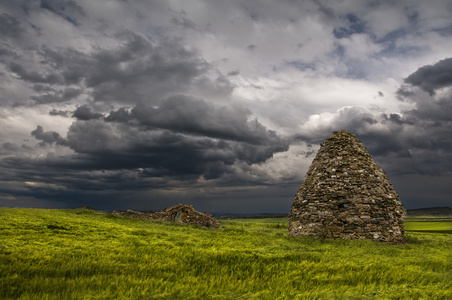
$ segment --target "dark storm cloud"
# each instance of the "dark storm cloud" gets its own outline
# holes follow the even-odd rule
[[[68,87],[63,90],[60,90],[48,89],[48,92],[42,94],[31,96],[31,99],[35,101],[35,104],[41,104],[56,103],[69,101],[77,97],[83,93],[84,92],[80,89]]]
[[[261,138],[249,144],[236,132],[226,135],[236,139],[223,139],[224,132],[220,132],[216,138],[183,131],[157,128],[131,121],[128,113],[127,123],[100,120],[75,121],[69,129],[66,140],[55,131],[45,131],[40,125],[31,134],[41,142],[41,146],[50,145],[64,145],[75,151],[74,155],[59,156],[53,155],[38,159],[30,157],[9,157],[2,159],[0,165],[12,172],[8,180],[39,182],[43,185],[29,187],[24,195],[36,194],[45,197],[60,195],[79,190],[88,190],[99,191],[104,189],[125,190],[149,188],[171,188],[194,184],[201,177],[207,180],[219,179],[228,174],[228,181],[233,180],[235,184],[241,184],[234,177],[234,163],[243,162],[250,164],[263,162],[277,152],[287,150],[288,143],[268,130],[264,133],[260,132],[262,126],[256,121],[248,121],[248,129],[244,130],[243,135],[265,134]],[[225,114],[225,121],[236,118]],[[12,145],[4,145],[5,150],[16,147]]]
[[[433,65],[429,65],[421,67],[415,72],[407,77],[404,82],[413,86],[416,86],[429,93],[431,96],[435,94],[435,90],[443,87],[452,86],[452,58],[447,58],[440,61]]]
[[[21,169],[19,177],[11,175],[11,179],[35,181],[47,184],[37,190],[33,188],[32,194],[53,186],[64,186],[69,192],[79,189],[90,190],[115,189],[119,190],[136,189],[155,187],[172,187],[196,183],[200,176],[206,180],[216,179],[241,184],[235,177],[235,163],[256,164],[263,163],[276,153],[288,150],[289,142],[254,119],[250,119],[251,112],[242,105],[230,103],[214,104],[201,99],[185,95],[170,97],[159,102],[137,105],[131,108],[124,107],[113,111],[105,118],[87,105],[79,106],[72,116],[78,119],[70,126],[66,139],[54,131],[45,131],[41,125],[31,132],[42,147],[65,146],[74,151],[73,155],[58,156],[52,155],[36,159],[29,157],[3,158],[1,165],[10,170]],[[54,110],[53,115],[64,115],[64,112]],[[57,190],[52,190],[48,196],[53,193],[58,194]],[[34,171],[40,169],[39,175]]]
[[[236,76],[240,74],[240,71],[237,70],[233,71],[228,72],[228,74],[226,75],[231,76]]]
[[[109,115],[105,118],[106,121],[111,122],[124,122],[124,123],[128,122],[132,120],[132,117],[130,113],[126,108],[122,107],[115,111],[111,111]]]
[[[274,153],[288,150],[288,142],[274,132],[267,129],[256,120],[247,120],[250,112],[241,105],[215,106],[202,100],[185,96],[175,96],[162,101],[159,107],[141,104],[129,110],[122,108],[111,112],[104,120],[78,121],[69,128],[68,137],[69,146],[76,152],[98,157],[94,161],[104,164],[101,168],[147,168],[141,175],[146,176],[186,176],[196,178],[203,176],[207,179],[220,178],[224,173],[232,172],[231,166],[236,162],[242,161],[248,164],[261,163],[272,157]]]
[[[38,125],[36,129],[30,133],[32,134],[31,135],[35,137],[37,139],[42,141],[41,143],[42,145],[49,144],[54,144],[63,146],[67,145],[67,140],[60,136],[60,134],[54,131],[49,131],[45,132],[42,126]]]
[[[13,62],[9,64],[9,69],[17,75],[21,79],[28,82],[33,83],[40,83],[55,84],[62,83],[62,78],[59,74],[51,72],[47,74],[47,73],[26,70],[26,68],[19,64],[14,62]]]
[[[16,38],[20,36],[24,31],[24,29],[22,26],[20,21],[19,21],[15,18],[5,13],[4,13],[0,15],[0,35],[4,38]]]
[[[0,56],[6,57],[7,56],[14,56],[15,54],[14,52],[8,49],[7,50],[8,46],[4,45],[0,45]]]
[[[172,23],[185,29],[192,29],[197,30],[197,26],[196,25],[192,20],[188,19],[184,16],[187,14],[182,12],[175,16],[171,19],[171,21]]]
[[[400,114],[392,114],[386,115],[388,114],[382,114],[381,116],[383,117],[384,121],[389,122],[390,122],[394,123],[398,125],[403,125],[405,122]]]
[[[142,101],[150,101],[149,97],[158,100],[173,93],[184,92],[196,86],[213,87],[219,88],[225,93],[229,93],[231,89],[229,82],[222,76],[218,76],[214,82],[203,75],[211,68],[197,53],[186,49],[175,40],[167,39],[163,40],[156,45],[152,44],[149,40],[133,32],[126,31],[115,34],[120,45],[113,49],[98,49],[91,53],[87,54],[71,49],[42,49],[40,53],[45,61],[55,73],[47,74],[26,71],[22,66],[13,62],[10,67],[21,79],[35,83],[41,83],[75,85],[92,89],[93,100],[108,103],[138,103]]]
[[[87,106],[79,107],[74,115],[78,119],[69,128],[66,139],[62,137],[55,131],[45,131],[40,125],[30,134],[41,141],[40,146],[53,145],[66,146],[76,154],[62,157],[50,156],[36,160],[32,158],[9,158],[2,160],[2,165],[11,168],[25,168],[22,173],[38,169],[47,174],[45,178],[30,174],[33,180],[66,186],[70,190],[78,188],[98,190],[105,189],[125,189],[151,187],[172,187],[189,183],[194,183],[201,177],[207,180],[224,178],[224,183],[231,182],[239,184],[235,178],[235,163],[244,163],[249,165],[263,163],[276,153],[288,150],[289,142],[274,132],[267,129],[255,119],[249,120],[250,111],[243,106],[230,104],[214,105],[201,99],[185,96],[174,96],[162,101],[159,106],[141,104],[129,109],[123,108],[113,111],[105,118],[101,118]],[[71,180],[61,174],[61,170],[71,175]]]
[[[43,62],[61,75],[63,84],[80,84],[83,79],[90,75],[95,64],[95,61],[88,55],[71,48],[67,49],[55,49],[45,48],[37,53],[42,56]]]
[[[7,142],[9,143],[4,143],[1,145],[0,146],[0,156],[7,155],[16,155],[20,153],[26,152],[30,152],[32,149],[31,147],[24,145],[19,146],[18,144]]]
[[[103,117],[103,114],[93,112],[89,106],[88,105],[84,105],[79,107],[75,110],[75,111],[72,116],[78,119],[79,120],[84,120],[99,119]]]
[[[441,148],[445,145],[450,145],[449,141],[450,139],[445,136],[452,133],[450,125],[452,121],[452,116],[450,113],[452,110],[452,92],[450,89],[440,93],[437,91],[443,88],[452,86],[452,58],[447,58],[433,65],[423,66],[409,76],[404,80],[405,84],[399,89],[398,94],[404,101],[414,103],[414,109],[404,110],[405,119],[409,121],[413,126],[419,127],[418,135],[421,131],[426,133],[432,136],[426,136],[426,140],[438,139],[439,142],[431,143]],[[452,147],[447,149],[452,152]],[[427,94],[423,93],[422,91],[429,93]]]
[[[194,57],[194,53],[186,50],[174,41],[166,41],[158,46],[153,46],[149,41],[142,37],[131,32],[125,32],[117,35],[119,39],[124,41],[124,46],[114,51],[104,50],[95,53],[92,58],[95,64],[86,76],[87,86],[91,87],[95,87],[107,82],[115,82],[123,84],[128,84],[133,82],[142,77],[146,77],[152,82],[164,82],[169,80],[173,80],[182,84],[190,82],[192,78],[204,73],[207,64]]]
[[[278,138],[274,132],[268,130],[256,120],[248,122],[247,118],[252,113],[242,105],[216,106],[203,100],[185,96],[175,96],[162,101],[160,107],[155,107],[142,104],[135,107],[131,112],[134,117],[142,124],[147,126],[168,129],[175,131],[217,138],[239,141],[255,144],[262,144],[278,142]]]
[[[55,0],[41,0],[41,8],[45,9],[57,15],[76,26],[79,25],[79,21],[75,17],[80,15],[85,16],[85,13],[82,7],[72,0],[67,1]]]
[[[448,92],[448,95],[444,96],[439,99],[426,99],[420,94],[418,99],[412,101],[416,101],[416,108],[405,112],[407,115],[407,119],[414,123],[425,124],[431,126],[439,127],[443,126],[452,121],[452,116],[450,113],[452,110],[452,94]],[[416,98],[417,94],[410,97],[411,99]]]
[[[29,61],[25,62],[21,59],[12,56],[16,41],[0,45],[0,52],[7,54],[12,57],[10,61],[3,61],[14,75],[15,79],[28,83],[35,92],[30,98],[36,104],[45,104],[62,102],[71,100],[86,91],[94,101],[105,104],[130,103],[134,104],[146,101],[159,101],[173,94],[190,92],[194,90],[202,93],[206,96],[228,95],[232,92],[233,86],[225,76],[216,71],[211,74],[212,68],[196,51],[185,48],[179,40],[170,38],[161,38],[156,42],[131,31],[124,30],[115,33],[112,37],[117,46],[104,49],[99,47],[88,53],[81,52],[73,48],[32,47],[28,49],[30,55],[39,58],[39,63]],[[4,29],[3,34],[10,36],[19,35],[23,30],[19,21],[7,15],[1,15],[0,24]],[[67,11],[66,6],[73,2],[69,1],[58,6],[56,2],[52,2],[52,7],[57,6],[63,11]],[[49,10],[50,4],[46,2],[45,6]]]
[[[66,111],[53,109],[50,112],[49,110],[49,115],[53,116],[57,116],[68,117],[70,112],[68,111]]]
[[[11,154],[17,152],[20,148],[19,146],[13,143],[3,143],[0,147],[0,155],[4,155]]]
[[[38,160],[31,157],[9,158],[3,160],[2,165],[9,168],[40,169],[48,176],[28,172],[30,180],[63,186],[68,189],[126,189],[159,186],[174,187],[175,183],[195,182],[201,177],[208,180],[221,178],[226,174],[233,179],[237,163],[260,164],[272,157],[274,153],[288,150],[289,142],[264,126],[243,106],[230,102],[229,97],[234,87],[229,80],[201,57],[197,51],[186,48],[177,39],[165,38],[151,40],[132,31],[123,31],[114,33],[111,38],[118,44],[107,49],[99,47],[89,52],[82,52],[72,48],[58,48],[44,47],[32,51],[41,60],[39,65],[26,64],[15,60],[7,64],[18,80],[29,83],[34,93],[31,97],[35,104],[44,104],[69,102],[84,94],[94,101],[77,107],[71,116],[77,119],[69,128],[66,139],[54,131],[46,131],[40,125],[31,133],[43,147],[65,146],[75,154],[58,157],[51,155]],[[77,21],[73,16],[84,11],[72,13],[66,8],[69,3],[44,2],[42,7],[76,25]],[[54,109],[48,113],[53,116],[68,116],[68,111]],[[97,109],[118,106],[106,117]],[[60,175],[63,169],[71,177]],[[95,110],[89,105],[97,105]]]

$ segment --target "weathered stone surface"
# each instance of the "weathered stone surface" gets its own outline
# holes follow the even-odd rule
[[[325,238],[364,239],[393,243],[403,243],[404,228],[403,221],[405,214],[405,210],[396,192],[384,171],[376,164],[367,150],[358,138],[345,130],[334,132],[321,146],[294,198],[289,215],[289,234],[295,236],[315,236]]]
[[[117,215],[131,217],[140,219],[151,220],[159,220],[164,221],[177,222],[185,224],[197,225],[207,227],[213,227],[218,228],[220,224],[217,219],[210,214],[196,211],[192,205],[187,205],[180,204],[161,210],[157,212],[141,212],[132,210],[122,211],[113,211],[113,215]]]

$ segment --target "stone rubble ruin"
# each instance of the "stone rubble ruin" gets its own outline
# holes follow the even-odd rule
[[[324,238],[364,239],[392,243],[404,243],[404,229],[403,220],[406,212],[396,192],[384,171],[374,161],[365,147],[359,139],[345,130],[335,132],[323,142],[294,198],[289,215],[289,235],[296,236],[314,236]]]
[[[206,227],[213,227],[218,228],[220,225],[217,219],[210,214],[196,211],[192,205],[187,205],[179,204],[174,206],[161,210],[157,212],[141,212],[133,210],[121,211],[113,211],[114,215],[131,217],[140,219],[149,220],[159,220],[163,221],[176,222],[184,224],[196,225]]]

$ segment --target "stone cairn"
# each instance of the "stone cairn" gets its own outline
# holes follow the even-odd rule
[[[404,243],[404,228],[403,221],[405,214],[405,210],[396,192],[384,171],[374,161],[365,147],[359,139],[345,130],[335,132],[323,142],[294,198],[289,215],[289,235],[296,236],[314,236],[324,238],[362,239],[393,243]]]
[[[176,222],[184,224],[196,225],[206,227],[213,227],[218,228],[220,225],[217,219],[210,214],[196,211],[192,205],[187,205],[179,204],[174,206],[161,210],[157,212],[142,212],[133,210],[119,211],[113,211],[114,215],[131,217],[140,219],[149,220],[158,220],[163,221]]]

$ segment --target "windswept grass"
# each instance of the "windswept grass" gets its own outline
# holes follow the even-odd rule
[[[408,231],[415,232],[413,231],[420,232],[443,233],[452,234],[452,217],[416,217],[408,219],[409,221],[405,222],[405,226]]]
[[[221,229],[207,229],[175,224],[136,220],[87,209],[62,210],[14,209],[0,209],[0,299],[7,299],[452,299],[452,234],[431,229],[423,232],[416,231],[426,225],[409,224],[406,245],[389,245],[365,241],[323,240],[287,236],[287,219],[221,220]]]

